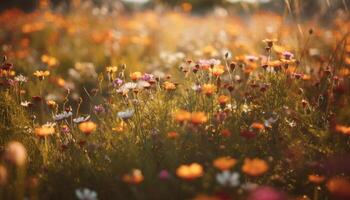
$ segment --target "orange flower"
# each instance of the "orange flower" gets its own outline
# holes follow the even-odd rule
[[[213,165],[217,168],[223,171],[226,170],[228,170],[234,166],[237,162],[237,160],[230,157],[220,157],[218,158],[213,161]]]
[[[206,123],[208,119],[205,113],[203,112],[193,112],[191,115],[191,122],[196,125],[205,123],[205,121]]]
[[[209,96],[213,94],[215,91],[216,93],[216,86],[212,84],[204,84],[201,88],[201,90],[204,94]]]
[[[173,139],[177,138],[179,136],[177,132],[173,131],[169,132],[168,131],[167,136],[168,138]]]
[[[176,173],[178,177],[185,179],[190,180],[201,177],[203,174],[203,168],[200,164],[196,163],[191,163],[193,164],[185,165],[181,165],[181,166],[177,168]]]
[[[253,159],[246,158],[242,167],[242,171],[247,174],[253,176],[259,176],[266,172],[268,170],[268,166],[266,162],[266,161],[257,158]]]
[[[261,123],[254,122],[253,124],[252,122],[251,128],[258,130],[263,130],[265,128],[263,124]]]
[[[179,110],[174,113],[174,117],[177,122],[182,122],[189,121],[191,118],[191,113],[187,111],[183,110]]]
[[[317,184],[321,183],[326,179],[324,178],[326,177],[315,174],[311,174],[308,176],[308,180],[313,183]]]
[[[230,98],[228,96],[224,95],[220,95],[217,100],[218,100],[218,101],[220,105],[224,105],[228,102]]]
[[[336,125],[335,130],[336,131],[345,135],[350,135],[350,127],[349,127],[342,125]]]
[[[215,76],[217,77],[223,74],[224,72],[224,67],[221,65],[217,66],[215,66],[211,69],[211,73]]]
[[[130,74],[130,78],[134,81],[135,81],[141,78],[142,77],[142,73],[137,71],[138,72],[134,72]]]
[[[175,84],[171,82],[165,81],[163,85],[165,89],[166,90],[170,90],[168,91],[172,90],[175,90],[176,89],[176,85]]]
[[[125,174],[122,178],[123,181],[127,183],[133,184],[137,184],[141,183],[144,179],[144,177],[141,171],[142,170],[137,169],[133,169],[131,173],[129,174]]]
[[[87,122],[83,122],[79,124],[79,128],[81,132],[82,132],[86,135],[89,135],[96,130],[97,126],[94,122],[89,121]]]
[[[345,178],[333,178],[329,180],[326,185],[329,192],[335,195],[346,198],[350,198],[350,181]]]
[[[46,126],[44,125],[42,126],[34,129],[36,130],[34,131],[37,136],[42,137],[43,137],[54,134],[55,130],[53,126]]]

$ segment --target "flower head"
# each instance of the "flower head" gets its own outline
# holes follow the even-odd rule
[[[133,169],[130,174],[125,174],[122,178],[123,181],[127,183],[133,184],[137,184],[141,183],[144,179],[144,175],[143,177],[141,170],[137,169]]]
[[[269,168],[267,164],[264,160],[257,158],[252,159],[246,158],[242,167],[242,171],[247,174],[253,176],[259,176],[265,173],[268,169]]]
[[[218,158],[213,161],[213,165],[217,168],[223,171],[228,170],[234,166],[237,162],[237,160],[230,157],[220,157]]]
[[[181,166],[177,168],[176,173],[178,177],[189,180],[195,179],[201,177],[203,174],[203,168],[200,164],[196,163],[191,163],[193,164],[185,165],[181,165]]]
[[[81,132],[82,132],[86,135],[89,135],[96,130],[97,126],[94,122],[90,121],[86,121],[88,122],[83,122],[79,124],[79,128]]]
[[[38,78],[40,79],[38,80],[44,80],[45,78],[46,77],[50,75],[50,72],[48,71],[44,71],[38,70],[34,72],[33,75],[37,77]]]

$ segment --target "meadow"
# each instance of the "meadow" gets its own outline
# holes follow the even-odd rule
[[[194,13],[191,3],[184,3],[172,8],[159,6],[134,10],[117,3],[97,6],[90,1],[74,1],[69,9],[51,6],[49,1],[42,0],[38,8],[31,12],[7,8],[0,15],[0,199],[77,199],[81,200],[120,199],[273,200],[313,200],[350,199],[350,22],[347,1],[329,15],[321,15],[333,6],[331,2],[311,17],[301,17],[309,11],[298,8],[303,1],[286,0],[279,11],[259,9],[258,4],[244,4],[233,10],[220,6],[201,14]]]

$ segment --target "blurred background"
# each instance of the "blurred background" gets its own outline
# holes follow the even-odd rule
[[[283,12],[283,8],[286,4],[286,2],[292,2],[291,0],[92,0],[96,6],[107,5],[115,6],[116,5],[125,7],[130,11],[134,9],[151,9],[160,6],[175,8],[184,8],[196,13],[202,13],[212,9],[213,7],[237,8],[237,12],[243,12],[249,9],[257,9],[272,10],[278,12]],[[303,15],[309,17],[312,13],[325,11],[331,13],[340,7],[344,7],[348,11],[349,1],[347,0],[297,0],[290,3],[292,7],[298,5],[298,9],[306,10]],[[85,1],[83,0],[0,0],[0,11],[11,8],[18,8],[28,12],[33,10],[48,1],[50,2],[50,6],[57,8],[62,8],[69,9],[73,3]]]

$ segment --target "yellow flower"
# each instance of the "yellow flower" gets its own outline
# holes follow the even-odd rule
[[[130,78],[134,81],[135,81],[141,78],[142,74],[141,72],[137,71],[138,72],[134,72],[130,74]]]
[[[223,74],[224,72],[224,67],[221,65],[217,66],[215,66],[211,69],[211,73],[215,76],[217,77]]]
[[[259,176],[265,173],[268,169],[269,168],[267,164],[264,160],[256,158],[252,159],[246,158],[242,167],[242,171],[247,174],[253,176]]]
[[[32,74],[41,80],[46,79],[44,78],[50,75],[50,72],[46,70],[47,71],[36,70],[38,71],[36,71]]]
[[[44,125],[42,126],[34,129],[36,130],[34,131],[37,136],[42,137],[43,137],[54,134],[55,132],[55,130],[53,126],[48,126]]]
[[[113,74],[117,72],[118,68],[117,66],[108,66],[110,67],[106,67],[106,72],[110,74]]]
[[[213,165],[217,168],[223,171],[226,170],[228,170],[234,166],[237,162],[237,160],[230,157],[220,157],[218,158],[213,161]]]
[[[215,91],[216,93],[216,86],[212,84],[204,84],[201,88],[202,93],[203,93],[208,96],[212,95]]]
[[[89,135],[96,130],[97,126],[94,122],[89,121],[87,122],[83,122],[79,124],[79,128],[81,132],[82,132],[86,135]]]
[[[191,163],[193,164],[185,165],[181,165],[181,166],[177,168],[176,173],[178,177],[189,180],[195,179],[201,177],[203,174],[203,168],[200,164],[196,163]]]
[[[175,84],[171,82],[165,81],[163,85],[164,85],[165,90],[171,91],[169,90],[175,90],[176,89],[176,85]]]
[[[58,60],[54,57],[46,55],[42,55],[41,58],[42,62],[46,64],[51,67],[52,66],[54,66],[58,64]]]

